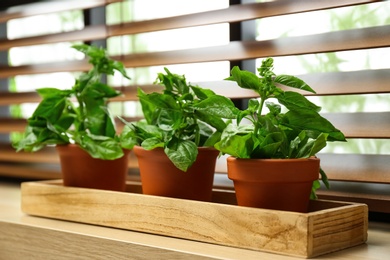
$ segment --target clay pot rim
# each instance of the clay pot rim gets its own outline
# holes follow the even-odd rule
[[[67,149],[74,149],[78,148],[85,152],[84,153],[90,157],[92,157],[89,153],[82,148],[79,144],[75,143],[69,143],[67,144],[57,144],[56,143],[55,148],[58,152],[65,151]],[[128,155],[131,151],[131,149],[127,149],[122,147],[124,154],[122,157],[116,159],[120,159],[124,157],[124,156],[128,156]]]
[[[250,161],[269,162],[273,162],[278,163],[282,161],[296,162],[309,161],[318,161],[321,160],[317,157],[301,158],[276,158],[268,159],[270,158],[265,159],[257,158],[238,158],[234,156],[231,156],[227,157],[228,162],[229,161]]]

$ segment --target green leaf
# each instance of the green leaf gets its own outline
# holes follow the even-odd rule
[[[250,109],[249,106],[247,110],[239,111],[239,112],[236,119],[237,119],[237,124],[240,124],[243,119],[246,118],[253,116],[253,112],[250,111],[251,107]]]
[[[316,194],[316,192],[320,187],[321,186],[319,180],[315,180],[314,182],[313,180],[312,191],[311,189],[310,199],[314,200],[318,198]]]
[[[215,144],[219,141],[220,141],[222,133],[217,131],[215,132],[211,135],[208,138],[204,143],[203,146],[208,147],[214,147]]]
[[[144,94],[141,92],[139,92],[139,98],[145,118],[148,122],[148,123],[152,124],[155,123],[158,118],[159,117],[162,110],[166,110],[179,111],[181,110],[180,106],[176,103],[175,99],[171,96],[166,94],[154,93],[148,94]]]
[[[320,166],[320,170],[321,180],[324,184],[327,189],[330,189],[330,184],[328,180],[327,176],[323,169]]]
[[[198,110],[196,111],[195,112],[195,116],[197,119],[202,121],[208,124],[213,127],[218,131],[222,132],[225,129],[226,125],[225,121],[220,118],[222,117],[211,115],[204,111]]]
[[[93,158],[97,158],[105,160],[112,160],[120,158],[124,155],[122,148],[118,141],[112,138],[107,137],[103,136],[92,135],[85,133],[79,133],[78,142],[82,148],[88,152]]]
[[[113,68],[122,74],[125,78],[130,79],[131,79],[127,74],[126,70],[123,64],[123,63],[116,61],[115,60],[112,64]]]
[[[37,140],[38,138],[36,134],[34,132],[32,127],[28,126],[25,131],[24,136],[21,140],[12,144],[13,146],[16,150],[18,152],[23,150],[27,152],[32,152],[40,150],[43,146],[43,144],[37,144]]]
[[[259,73],[259,75],[265,78],[270,78],[274,76],[273,69],[274,68],[273,63],[274,62],[273,58],[269,57],[270,58],[263,59],[261,63],[261,65],[257,70]]]
[[[308,130],[314,133],[316,132],[317,137],[321,133],[325,133],[329,134],[328,141],[345,141],[345,136],[326,119],[316,112],[311,110],[301,109],[297,109],[294,111],[290,111],[286,113],[284,117],[284,121],[282,124],[293,129],[302,130]]]
[[[297,77],[289,75],[279,75],[274,78],[274,82],[290,87],[307,91],[314,93],[316,93],[310,86],[301,79]]]
[[[248,106],[247,111],[251,113],[257,113],[258,109],[259,111],[260,104],[259,100],[256,98],[251,98],[253,99],[249,99],[248,104]]]
[[[189,93],[189,89],[190,89],[186,82],[186,79],[184,75],[173,74],[165,67],[164,69],[167,74],[159,73],[157,79],[155,83],[164,85],[166,89],[165,90],[165,91],[170,92],[178,91],[176,92],[181,95],[188,93]]]
[[[308,139],[310,138],[305,139],[305,142],[302,142],[298,149],[297,154],[293,157],[296,158],[308,158],[315,155],[326,146],[326,140],[327,134],[325,134],[321,133],[316,139]]]
[[[183,117],[183,113],[179,110],[165,109],[159,109],[156,111],[158,115],[157,122],[158,127],[165,131],[170,131],[178,129],[182,126]]]
[[[188,168],[192,166],[192,165],[195,161],[197,157],[198,152],[197,147],[194,142],[184,140],[173,139],[169,144],[164,150],[167,155],[169,158],[177,168],[185,172],[189,169]]]
[[[258,143],[255,148],[251,154],[250,158],[274,158],[275,155],[278,151],[283,141],[283,137],[281,133],[277,132],[273,132],[268,134],[260,141],[255,142]]]
[[[299,153],[301,147],[308,142],[309,138],[306,133],[308,131],[304,131],[304,130],[300,132],[298,136],[297,136],[292,140],[290,141],[289,146],[289,153],[288,157],[291,158],[298,158],[297,154]]]
[[[311,102],[304,96],[299,93],[295,92],[287,91],[280,94],[276,95],[277,100],[282,104],[288,109],[290,110],[305,109],[309,109],[318,112],[322,109],[318,106]]]
[[[65,114],[63,115],[62,115],[60,119],[56,121],[55,125],[62,129],[63,129],[64,132],[70,128],[74,122],[75,118],[73,115],[69,115]]]
[[[156,108],[172,109],[176,109],[179,110],[180,108],[175,99],[171,96],[166,94],[156,93],[152,93],[141,97],[142,101],[146,102],[153,103]]]
[[[249,158],[254,148],[254,144],[252,136],[253,134],[253,130],[252,126],[248,125],[240,126],[236,126],[230,123],[226,128],[221,137],[220,141],[213,146],[224,154],[228,154],[240,158]]]
[[[54,88],[41,88],[36,90],[39,95],[43,98],[47,98],[50,97],[55,98],[55,97],[59,98],[68,97],[72,94],[72,91],[70,90],[62,90]]]
[[[194,107],[195,109],[200,110],[207,114],[214,116],[217,116],[222,118],[235,119],[237,114],[239,111],[231,100],[225,97],[217,95],[213,96],[211,96],[195,104]]]
[[[270,114],[274,115],[275,116],[280,114],[281,112],[281,106],[278,104],[276,104],[272,102],[266,102],[266,105],[270,112]]]
[[[231,76],[226,79],[227,80],[236,81],[239,86],[243,88],[255,90],[258,94],[261,87],[260,81],[256,74],[253,73],[248,71],[242,70],[240,70],[238,66],[234,66],[232,70],[231,71]]]
[[[209,97],[216,95],[212,90],[208,89],[201,88],[197,86],[190,86],[191,88],[194,92],[197,97],[201,100],[207,99]]]
[[[130,127],[126,125],[121,133],[119,137],[120,138],[120,142],[122,147],[131,150],[135,145],[139,145],[138,139],[136,134]]]
[[[48,97],[42,100],[34,112],[32,116],[32,118],[40,117],[45,119],[53,123],[54,123],[60,118],[62,113],[64,110],[66,103],[66,98],[62,97],[54,96],[48,96]]]
[[[327,140],[328,134],[324,133],[321,133],[314,141],[313,147],[312,145],[308,158],[309,157],[314,156],[324,148],[325,148],[327,144]]]
[[[131,130],[134,134],[139,140],[139,144],[144,140],[150,138],[156,137],[162,140],[163,140],[164,135],[164,131],[155,125],[151,125],[147,123],[144,121],[139,121],[137,122],[128,124]]]
[[[137,91],[138,96],[142,109],[145,120],[150,124],[152,124],[154,119],[154,115],[156,107],[153,102],[148,102],[148,100],[146,98],[147,94],[140,88],[138,88]]]
[[[101,99],[117,97],[118,96],[122,93],[109,86],[103,83],[97,82],[93,82],[95,83],[90,84],[85,88],[83,90],[81,94],[81,96],[85,99]]]
[[[161,139],[156,137],[152,137],[152,138],[145,139],[141,144],[142,147],[147,150],[151,150],[159,147],[164,148],[164,143]]]

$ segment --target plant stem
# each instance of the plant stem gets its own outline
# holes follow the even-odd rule
[[[198,147],[199,146],[200,140],[200,131],[199,126],[197,122],[197,118],[196,117],[192,118],[194,119],[195,127],[196,127],[195,136],[195,143]]]
[[[261,98],[260,97],[260,102],[259,107],[257,113],[257,119],[254,120],[255,124],[254,134],[257,135],[258,131],[260,128],[261,127],[259,118],[260,118],[262,114],[262,110],[264,105],[265,99]]]

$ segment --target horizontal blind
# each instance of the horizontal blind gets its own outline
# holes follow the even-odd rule
[[[112,57],[124,63],[127,68],[136,71],[140,69],[181,64],[200,64],[210,62],[239,62],[267,57],[293,57],[310,54],[339,53],[351,51],[390,48],[390,24],[380,24],[374,26],[349,28],[345,30],[322,32],[261,40],[252,39],[234,40],[222,45],[190,48],[181,48],[159,51],[136,51],[115,53]],[[294,14],[314,13],[323,10],[337,10],[352,6],[363,6],[382,1],[336,0],[329,1],[313,0],[280,0],[276,1],[231,5],[225,8],[151,19],[138,20],[109,24],[88,25],[80,29],[14,39],[3,37],[0,41],[0,52],[7,52],[16,47],[24,47],[78,41],[108,40],[116,38],[136,36],[151,33],[193,28],[207,25],[230,24],[231,26],[248,22]],[[320,190],[322,198],[326,198],[365,202],[369,204],[370,210],[390,213],[390,192],[387,191],[390,184],[390,154],[340,153],[320,153],[322,165],[332,181],[332,190]],[[347,97],[390,93],[390,66],[382,68],[345,71],[324,71],[299,75],[317,91],[316,97],[327,97],[342,101]],[[374,140],[376,145],[388,145],[390,136],[390,111],[386,109],[377,109],[372,112],[353,112],[335,111],[323,114],[328,118],[341,130],[352,143],[355,139]],[[30,178],[59,178],[58,161],[54,149],[50,147],[34,154],[15,153],[9,142],[3,141],[0,146],[0,174]],[[0,12],[0,23],[6,24],[9,20],[46,13],[56,13],[68,10],[90,9],[99,6],[108,6],[130,4],[133,1],[81,1],[73,0],[64,5],[62,1],[48,1],[33,5],[20,6],[16,9]],[[67,60],[58,62],[41,62],[22,65],[0,64],[0,78],[11,83],[13,78],[19,75],[39,75],[53,73],[86,71],[90,66],[83,60]],[[200,86],[210,88],[219,93],[235,99],[245,99],[254,97],[254,93],[249,90],[241,90],[231,82],[221,81],[211,81],[200,78],[197,82]],[[2,89],[0,96],[0,108],[7,108],[12,105],[39,102],[40,98],[34,91],[12,93]],[[118,84],[117,88],[123,91],[123,96],[116,98],[116,102],[136,101],[136,87],[140,85],[147,93],[161,89],[150,80],[141,84]],[[24,131],[25,118],[14,118],[3,115],[0,119],[0,133],[5,134]],[[226,163],[223,158],[218,161],[215,187],[232,189],[232,184],[226,177]],[[133,156],[130,165],[131,179],[137,180],[136,170],[137,162]],[[362,19],[368,19],[369,14]]]

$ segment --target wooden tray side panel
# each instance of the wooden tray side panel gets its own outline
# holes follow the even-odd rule
[[[33,183],[22,183],[22,210],[28,214],[59,219],[106,226],[194,240],[236,247],[304,257],[307,257],[307,240],[302,238],[307,238],[307,218],[303,215],[291,212],[280,213],[276,211],[264,210],[213,203],[209,203],[135,194],[65,187],[57,185],[49,185]]]
[[[313,201],[313,207],[319,210],[304,214],[300,213],[243,207],[218,203],[210,203],[145,195],[127,192],[118,192],[68,187],[63,187],[60,182],[50,181],[46,182],[27,182],[22,184],[22,210],[27,214],[64,220],[105,226],[149,233],[254,250],[307,258],[339,250],[363,243],[367,240],[368,213],[366,205],[360,204],[339,203],[328,201]]]
[[[309,243],[311,247],[309,254],[311,256],[316,256],[340,250],[365,243],[367,241],[368,231],[368,207],[365,205],[359,205],[358,207],[354,205],[349,205],[337,210],[333,209],[332,210],[324,211],[319,214],[314,213],[310,221],[310,239],[313,239]]]

